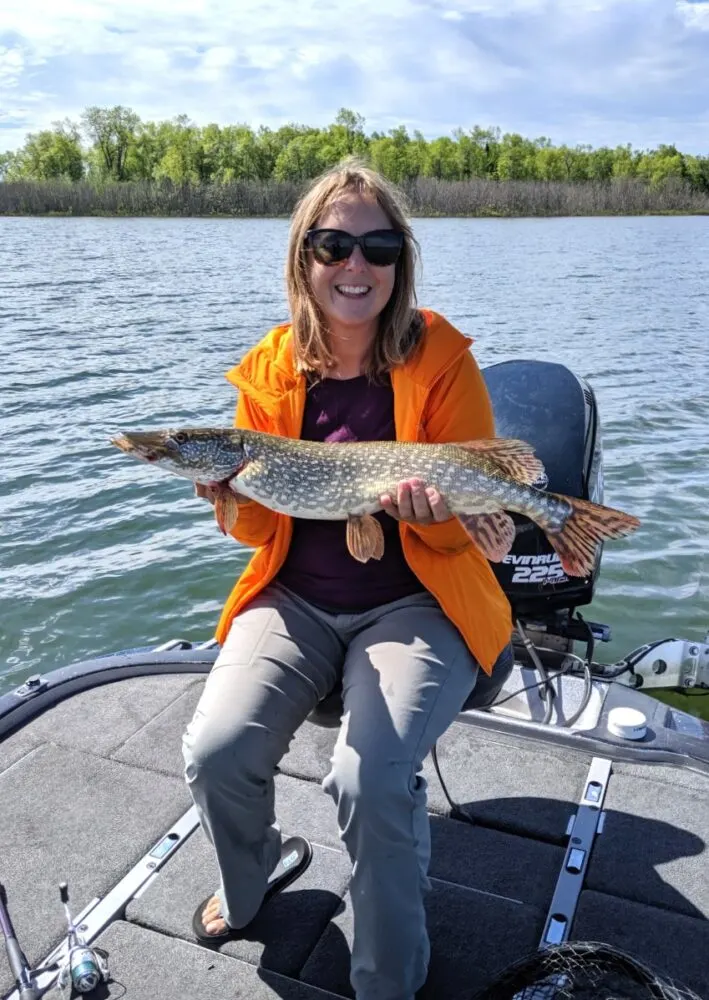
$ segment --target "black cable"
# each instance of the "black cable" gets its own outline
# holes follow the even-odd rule
[[[564,727],[569,728],[578,720],[585,710],[590,700],[592,692],[592,676],[588,661],[583,664],[584,676],[584,691],[579,708],[564,722]]]
[[[496,700],[491,707],[496,707],[527,691],[546,686],[558,677],[568,672],[565,668],[553,674],[546,675],[546,679],[532,684],[526,685],[518,689],[501,699]]]
[[[593,661],[593,657],[595,650],[595,639],[591,627],[578,610],[577,609],[576,614],[577,619],[585,626],[587,635],[586,652],[586,662],[589,666]]]
[[[580,707],[569,718],[565,720],[564,727],[569,728],[578,720],[585,710],[589,703],[592,693],[592,681],[590,665],[593,661],[593,656],[595,649],[595,641],[592,630],[590,626],[577,610],[577,618],[585,627],[587,636],[586,649],[586,659],[583,664],[584,676],[584,692],[582,696]]]
[[[619,676],[627,672],[632,672],[635,665],[649,652],[666,642],[671,642],[676,640],[672,637],[667,637],[639,647],[628,654],[620,661],[602,674],[600,675],[605,679],[612,679]]]
[[[464,821],[471,825],[475,825],[474,820],[467,814],[452,800],[442,776],[439,765],[437,751],[437,743],[431,748],[431,755],[433,762],[435,771],[438,777],[444,795],[450,807],[450,817]]]
[[[546,705],[544,717],[541,722],[544,724],[549,724],[552,715],[555,692],[545,668],[541,661],[533,644],[526,634],[520,620],[515,620],[516,627],[529,656],[537,670],[543,679],[544,693],[539,692],[542,700],[546,701]]]

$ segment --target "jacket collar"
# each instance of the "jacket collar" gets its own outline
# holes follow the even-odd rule
[[[241,391],[247,394],[268,411],[277,408],[283,397],[302,385],[305,377],[296,370],[290,324],[283,324],[272,329],[265,338],[245,355],[241,362],[226,373],[226,378]],[[468,349],[474,340],[465,336],[440,315],[430,310],[421,310],[426,328],[422,344],[415,356],[397,371],[396,383],[408,381],[427,391]]]

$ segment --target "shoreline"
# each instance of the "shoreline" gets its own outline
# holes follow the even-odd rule
[[[416,219],[485,219],[494,220],[600,218],[679,217],[702,217],[709,216],[709,207],[701,209],[651,209],[644,211],[637,210],[624,212],[616,211],[540,213],[516,213],[490,212],[466,213],[432,212],[410,212],[408,217]],[[128,212],[124,213],[103,211],[81,212],[57,210],[45,212],[19,211],[15,212],[0,212],[0,219],[9,218],[78,218],[127,219],[149,218],[156,219],[190,219],[239,220],[280,219],[287,221],[291,214],[271,213],[192,213],[146,212],[142,213]]]
[[[413,212],[408,215],[412,219],[489,219],[493,221],[523,219],[624,219],[657,218],[702,218],[709,215],[709,208],[698,211],[682,210],[637,212],[568,212],[562,213],[509,215],[502,213],[483,213],[463,215],[452,215],[446,212],[424,213]],[[214,212],[207,215],[182,215],[152,212],[138,213],[96,212],[0,212],[0,219],[194,219],[212,219],[221,222],[227,219],[253,220],[258,219],[289,219],[290,215],[220,215]]]
[[[670,180],[657,186],[635,179],[616,179],[610,182],[502,181],[470,178],[464,181],[445,181],[419,177],[400,185],[410,218],[536,218],[689,215],[709,216],[709,192],[700,191],[683,181]],[[72,183],[30,181],[0,182],[0,216],[72,217],[233,218],[290,218],[307,184],[241,180],[222,184],[175,185],[171,182],[147,182],[131,181],[96,184],[86,181]]]

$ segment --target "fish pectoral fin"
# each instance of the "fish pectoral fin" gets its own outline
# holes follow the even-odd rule
[[[221,532],[225,535],[231,533],[237,522],[238,518],[238,503],[235,495],[232,490],[226,486],[222,486],[218,490],[215,501],[214,508],[215,518]]]
[[[458,515],[458,519],[469,536],[487,558],[494,562],[500,562],[509,552],[515,538],[516,531],[514,523],[511,517],[503,511],[491,513],[472,515]]]
[[[347,520],[346,539],[348,550],[353,557],[360,562],[365,563],[372,558],[380,560],[384,553],[384,536],[382,527],[378,520],[370,514],[350,515]]]
[[[540,459],[535,456],[533,447],[525,441],[514,439],[497,438],[476,440],[465,442],[457,442],[456,446],[468,451],[483,453],[488,458],[494,462],[504,474],[524,485],[533,485],[543,482],[546,486],[546,476],[544,466]]]

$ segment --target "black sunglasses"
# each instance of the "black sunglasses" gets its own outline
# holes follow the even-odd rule
[[[305,234],[305,245],[311,250],[318,261],[325,265],[334,265],[349,258],[355,246],[359,246],[366,261],[374,266],[386,266],[394,264],[399,257],[403,244],[404,236],[402,232],[388,229],[370,231],[359,236],[355,236],[345,231],[334,229],[312,229]]]

